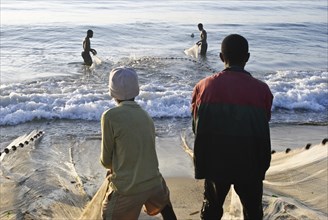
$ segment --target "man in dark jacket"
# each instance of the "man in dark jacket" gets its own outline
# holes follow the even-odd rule
[[[245,38],[236,34],[226,36],[222,43],[220,57],[226,66],[224,70],[202,80],[195,86],[192,97],[193,131],[195,135],[194,152],[195,179],[205,179],[204,185],[205,189],[203,206],[201,212],[201,219],[221,219],[223,212],[222,206],[232,183],[243,205],[243,214],[245,219],[262,219],[263,215],[262,201],[263,189],[263,182],[266,172],[270,165],[271,155],[271,149],[269,125],[273,96],[267,84],[251,76],[244,68],[249,58],[248,43]]]

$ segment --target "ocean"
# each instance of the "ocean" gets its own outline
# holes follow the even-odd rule
[[[328,6],[326,0],[304,1],[281,0],[277,1],[266,0],[240,1],[223,0],[219,1],[93,1],[75,0],[70,2],[58,0],[1,0],[1,63],[0,110],[1,142],[5,142],[16,136],[7,133],[5,128],[37,121],[40,125],[60,120],[71,122],[91,123],[96,126],[89,128],[94,133],[100,133],[99,122],[102,112],[116,105],[108,94],[108,76],[111,69],[121,65],[134,67],[139,75],[141,91],[136,100],[154,119],[158,135],[162,137],[174,137],[191,131],[191,119],[190,106],[192,89],[199,80],[223,69],[223,63],[219,60],[220,44],[224,37],[232,33],[237,33],[246,37],[249,42],[251,56],[246,68],[255,77],[267,83],[271,89],[274,96],[271,124],[273,131],[281,132],[281,126],[305,125],[318,126],[314,129],[322,128],[315,141],[327,135],[328,113],[328,63],[327,12]],[[188,57],[183,51],[193,46],[199,39],[198,23],[203,23],[208,35],[209,48],[206,59]],[[91,45],[98,53],[91,68],[86,68],[81,57],[82,43],[88,29],[94,30],[94,36],[91,40]],[[276,144],[276,148],[294,143],[298,138],[292,135],[290,142]],[[306,140],[302,139],[294,144],[297,145]]]
[[[100,117],[105,110],[116,106],[108,93],[108,74],[116,66],[129,66],[136,69],[140,82],[140,95],[135,99],[154,119],[157,138],[157,151],[160,162],[160,169],[164,176],[193,176],[193,160],[181,149],[181,136],[186,138],[192,148],[191,114],[190,109],[192,89],[198,81],[225,68],[219,58],[220,44],[224,37],[235,32],[248,38],[251,56],[246,68],[252,75],[268,84],[274,96],[270,126],[273,150],[302,147],[309,143],[316,144],[328,136],[328,23],[328,5],[326,0],[247,0],[166,1],[134,0],[118,1],[92,0],[1,0],[0,107],[0,148],[1,152],[0,169],[5,184],[10,178],[25,187],[36,189],[31,195],[29,191],[18,194],[26,201],[31,201],[29,211],[41,204],[45,206],[50,199],[66,198],[67,193],[44,183],[52,182],[62,187],[70,188],[77,178],[91,198],[100,185],[106,172],[99,164],[100,140]],[[202,23],[208,34],[208,50],[206,58],[195,59],[186,55],[184,50],[192,47],[199,39],[198,23]],[[89,68],[82,65],[82,42],[88,29],[95,31],[90,46],[99,52],[94,58],[94,65]],[[4,148],[21,141],[35,131],[44,131],[41,140],[4,156]],[[39,192],[43,195],[41,199],[34,201]],[[0,209],[0,217],[9,214]]]
[[[99,123],[102,112],[116,105],[108,94],[108,76],[111,69],[121,65],[134,67],[139,75],[141,91],[136,100],[154,119],[158,136],[165,137],[175,137],[185,133],[191,134],[191,119],[190,106],[192,89],[199,80],[223,69],[223,63],[219,60],[220,44],[224,37],[232,33],[237,33],[246,37],[249,42],[251,56],[246,68],[255,77],[267,83],[271,89],[274,96],[271,125],[274,134],[281,131],[281,126],[314,126],[318,135],[310,135],[317,141],[327,135],[328,113],[328,75],[327,0],[304,1],[282,0],[246,1],[242,0],[200,1],[97,1],[74,0],[69,2],[60,0],[1,0],[1,50],[0,123],[2,143],[6,143],[19,134],[6,132],[11,126],[23,125],[29,122],[37,122],[40,130],[43,124],[64,120],[73,125],[77,122],[94,125],[88,129],[93,133],[100,133]],[[201,22],[208,33],[208,53],[205,59],[188,57],[183,51],[193,46],[199,39],[199,32],[196,25]],[[90,68],[85,67],[81,56],[82,42],[88,29],[94,30],[94,36],[91,40],[91,46],[99,52],[94,58],[94,65]],[[273,144],[276,148],[290,144],[298,145],[306,140],[291,134],[289,142]],[[69,132],[63,129],[57,132]]]

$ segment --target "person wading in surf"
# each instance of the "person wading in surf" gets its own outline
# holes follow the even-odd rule
[[[206,56],[208,44],[207,43],[207,32],[204,30],[203,25],[204,24],[200,23],[198,24],[198,28],[200,32],[200,38],[201,38],[196,44],[201,47],[200,51],[200,55],[202,56]]]
[[[93,36],[93,32],[92,30],[88,30],[87,32],[87,36],[85,38],[83,42],[83,47],[84,51],[81,54],[81,55],[83,58],[85,65],[90,66],[91,66],[93,62],[91,56],[90,57],[90,52],[94,55],[98,54],[96,50],[91,48],[90,38],[94,37]]]

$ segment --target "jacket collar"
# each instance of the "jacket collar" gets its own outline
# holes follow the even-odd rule
[[[244,69],[243,67],[237,66],[230,66],[226,68],[222,71],[229,71],[242,72],[251,76],[251,74],[245,70]]]

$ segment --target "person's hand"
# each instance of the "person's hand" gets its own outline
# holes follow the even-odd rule
[[[95,55],[97,54],[96,50],[92,49],[94,50],[91,50],[92,54]]]
[[[108,169],[106,175],[107,178],[111,173],[112,175],[112,171],[109,169]]]

